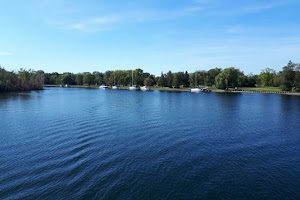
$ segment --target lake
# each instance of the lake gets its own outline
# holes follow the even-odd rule
[[[24,93],[0,94],[0,199],[179,199],[300,199],[300,97],[270,94],[193,93],[187,92],[170,92],[154,91],[144,92],[73,88],[44,88],[47,90]]]

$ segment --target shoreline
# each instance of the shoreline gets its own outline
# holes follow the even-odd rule
[[[237,90],[209,90],[206,92],[224,93],[250,93],[267,94],[276,94],[285,95],[300,96],[300,93],[286,92],[274,92],[256,91],[249,91],[245,90],[241,91]],[[190,89],[186,89],[170,88],[152,88],[150,87],[151,90],[165,91],[168,92],[190,92]],[[100,87],[96,86],[72,86],[71,84],[70,88],[86,88],[97,89]],[[46,85],[43,87],[61,87],[58,85]],[[123,88],[120,88],[120,90],[127,90],[127,88]]]

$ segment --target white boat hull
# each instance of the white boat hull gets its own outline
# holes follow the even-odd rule
[[[149,91],[151,89],[146,86],[144,86],[140,88],[142,91]]]
[[[113,86],[112,89],[116,90],[121,89],[117,86]]]
[[[129,87],[129,90],[133,90],[134,91],[140,89],[136,87]]]
[[[197,88],[192,88],[191,91],[192,92],[198,93],[203,91],[203,89]]]
[[[108,87],[106,86],[101,86],[98,88],[103,89],[108,89]]]

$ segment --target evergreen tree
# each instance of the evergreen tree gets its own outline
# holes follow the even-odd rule
[[[172,87],[173,81],[173,75],[171,71],[170,70],[167,74],[167,85],[168,87]]]
[[[295,73],[294,68],[295,70],[295,64],[290,61],[289,62],[287,65],[288,66],[283,67],[283,70],[281,74],[281,82],[280,86],[282,90],[287,91],[293,90],[291,89],[293,88],[295,81]]]

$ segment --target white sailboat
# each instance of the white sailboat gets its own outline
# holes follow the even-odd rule
[[[103,89],[108,89],[108,86],[107,86],[103,84],[98,88]]]
[[[115,80],[115,71],[114,73],[114,86],[113,84],[112,89],[116,90],[120,89],[119,86],[116,85]]]
[[[133,69],[132,71],[132,86],[128,88],[130,89],[128,90],[134,90],[132,91],[139,90],[139,88],[135,85],[133,85]]]
[[[197,72],[195,72],[195,88],[191,88],[191,92],[193,92],[197,93],[203,91],[203,89],[198,87],[197,82]]]
[[[147,86],[144,86],[140,88],[142,91],[149,91],[151,89]]]

